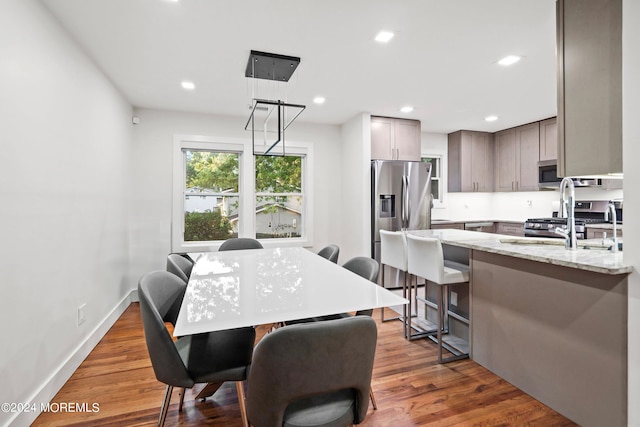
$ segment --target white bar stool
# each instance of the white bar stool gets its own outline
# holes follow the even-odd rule
[[[417,299],[427,305],[437,309],[437,325],[436,330],[426,331],[419,330],[417,334],[411,334],[412,326],[411,318],[408,318],[408,339],[428,337],[437,343],[438,351],[438,363],[444,363],[465,358],[470,355],[443,341],[443,332],[448,334],[449,322],[449,311],[448,302],[449,284],[469,283],[469,271],[467,266],[456,264],[456,268],[445,266],[442,244],[439,239],[424,237],[408,234],[407,238],[408,254],[408,273],[415,277],[415,290]],[[427,286],[429,282],[437,285],[437,305],[427,299]],[[425,278],[425,298],[417,297],[417,287],[418,277]],[[441,356],[443,347],[455,355],[445,359]],[[411,306],[412,282],[413,278],[410,278],[409,291],[409,306]],[[435,332],[438,338],[432,337]],[[468,320],[455,316],[461,320]]]
[[[381,270],[381,286],[384,287],[385,279],[385,266],[389,266],[397,269],[403,273],[403,282],[402,286],[403,292],[403,297],[407,298],[407,262],[408,264],[406,232],[402,231],[395,231],[380,230],[381,252],[380,258]],[[403,315],[390,318],[384,318],[384,307],[381,311],[381,319],[383,322],[391,320],[402,320],[406,324],[404,320],[407,315],[407,305],[403,305]],[[404,331],[404,336],[407,337],[407,331],[405,326]]]

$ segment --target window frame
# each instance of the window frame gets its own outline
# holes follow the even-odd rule
[[[222,240],[212,241],[184,242],[184,191],[186,176],[186,165],[183,150],[231,152],[239,153],[239,199],[240,207],[239,212],[238,237],[256,238],[256,201],[254,148],[251,140],[193,135],[174,135],[173,152],[172,216],[171,221],[171,239],[170,244],[172,252],[200,252],[217,250],[223,242]],[[301,237],[259,239],[264,247],[313,246],[313,187],[312,183],[313,171],[313,145],[309,143],[291,141],[287,140],[286,155],[298,155],[302,157],[302,194]],[[255,155],[262,154],[256,150]]]

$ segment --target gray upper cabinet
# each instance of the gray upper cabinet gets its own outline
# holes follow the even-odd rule
[[[558,135],[557,120],[555,117],[540,122],[540,136],[539,161],[557,160],[558,144]]]
[[[558,176],[587,176],[592,174],[622,173],[622,45],[621,41],[622,15],[622,0],[557,0],[558,107]]]
[[[495,149],[495,191],[538,191],[538,170],[540,131],[539,122],[509,129],[495,133],[494,139]]]
[[[458,131],[448,135],[448,192],[488,192],[493,191],[493,135],[487,132],[469,131]]]
[[[406,160],[421,161],[420,127],[420,122],[415,120],[411,120],[382,117],[371,117],[371,159],[376,160]]]

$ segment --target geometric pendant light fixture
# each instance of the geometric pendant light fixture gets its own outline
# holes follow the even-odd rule
[[[285,155],[285,131],[289,126],[302,112],[307,106],[290,103],[280,100],[267,100],[253,97],[252,101],[251,114],[244,130],[251,130],[254,154]],[[245,72],[247,78],[259,79],[287,83],[300,63],[300,58],[296,57],[251,50]],[[261,139],[262,147],[255,147]]]

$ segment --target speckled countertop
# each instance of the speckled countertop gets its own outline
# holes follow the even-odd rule
[[[579,241],[579,247],[576,251],[565,250],[563,239],[518,237],[488,233],[449,229],[411,231],[408,233],[429,237],[437,237],[445,244],[535,261],[606,274],[626,274],[632,272],[632,266],[623,263],[623,253],[610,251],[603,248],[601,239],[585,240]],[[585,245],[592,249],[584,249]]]

